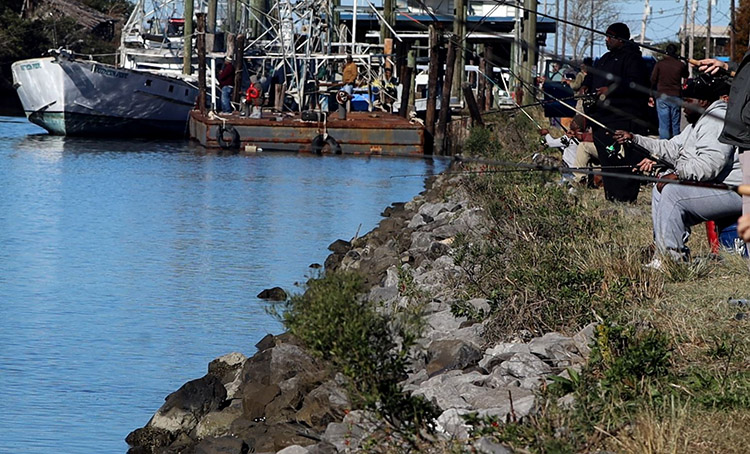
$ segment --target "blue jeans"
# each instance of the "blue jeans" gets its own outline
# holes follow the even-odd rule
[[[668,97],[668,101],[660,98],[656,98],[656,106],[659,123],[659,133],[660,139],[669,139],[679,134],[680,132],[680,125],[681,119],[680,108],[676,101],[680,98]]]
[[[228,85],[221,88],[221,112],[230,113],[232,112],[231,99],[233,91],[233,87]]]

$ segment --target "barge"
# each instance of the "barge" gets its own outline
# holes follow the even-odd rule
[[[269,151],[306,152],[318,154],[334,154],[420,156],[424,154],[425,140],[424,129],[421,123],[385,112],[349,112],[344,120],[335,114],[328,116],[320,112],[284,113],[263,112],[260,118],[251,118],[235,112],[231,114],[202,113],[197,109],[190,112],[189,136],[208,149],[223,149],[239,151]]]

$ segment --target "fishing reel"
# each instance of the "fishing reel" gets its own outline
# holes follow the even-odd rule
[[[625,149],[623,145],[615,141],[614,143],[606,147],[606,151],[609,159],[624,159],[625,155]]]

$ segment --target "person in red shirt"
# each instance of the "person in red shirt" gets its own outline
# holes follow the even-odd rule
[[[218,80],[221,91],[221,112],[228,113],[232,113],[231,99],[233,91],[235,72],[231,57],[227,57],[221,70],[218,76]]]

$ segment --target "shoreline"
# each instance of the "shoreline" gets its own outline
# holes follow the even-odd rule
[[[437,419],[438,435],[446,439],[468,439],[468,428],[460,416],[473,412],[486,416],[520,419],[534,412],[536,404],[535,390],[548,381],[550,375],[566,374],[568,366],[579,370],[589,352],[588,345],[594,330],[591,325],[572,337],[554,333],[489,346],[483,338],[485,325],[451,314],[452,303],[464,303],[478,311],[489,311],[489,301],[480,299],[462,301],[449,283],[463,272],[451,258],[451,247],[457,235],[485,235],[487,225],[482,210],[472,206],[456,175],[443,174],[432,178],[426,189],[407,203],[395,203],[385,209],[378,227],[351,242],[339,240],[333,243],[325,263],[325,271],[348,270],[363,274],[369,301],[380,301],[385,309],[406,303],[399,286],[399,269],[409,271],[417,288],[430,296],[423,315],[427,326],[421,341],[426,355],[413,365],[403,390],[439,405],[442,415]],[[212,360],[204,377],[188,382],[169,396],[147,425],[132,432],[127,438],[131,453],[192,451],[187,452],[279,452],[290,453],[351,452],[376,429],[368,412],[354,409],[346,393],[346,378],[334,372],[330,365],[312,356],[289,334],[266,337],[257,344],[257,352],[249,358],[237,352]],[[490,439],[481,439],[473,444],[492,444]]]

